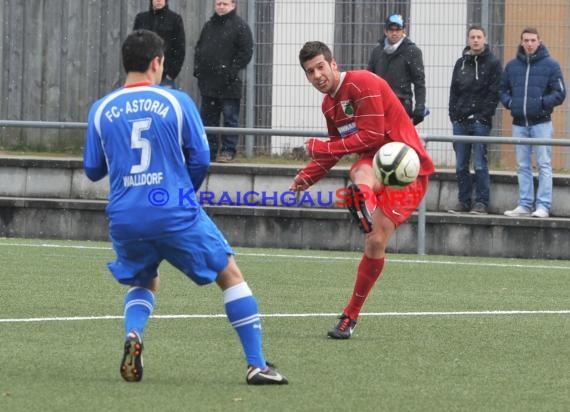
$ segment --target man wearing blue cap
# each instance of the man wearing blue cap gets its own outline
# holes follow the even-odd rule
[[[380,40],[380,44],[374,48],[369,61],[368,70],[384,78],[389,84],[404,106],[414,125],[421,123],[427,112],[425,104],[426,96],[424,65],[421,51],[406,35],[406,25],[402,16],[397,13],[388,17],[385,23],[384,32],[385,37]]]

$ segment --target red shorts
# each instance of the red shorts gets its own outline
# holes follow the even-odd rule
[[[426,175],[419,175],[416,180],[404,188],[398,189],[383,186],[381,190],[375,193],[376,197],[376,205],[382,210],[384,215],[390,219],[397,227],[406,221],[414,212],[418,207],[427,192],[429,177]],[[372,157],[364,156],[353,164],[352,169],[360,164],[367,164],[372,166]]]

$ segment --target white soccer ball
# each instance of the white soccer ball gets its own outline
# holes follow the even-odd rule
[[[395,188],[403,188],[416,180],[420,170],[420,160],[415,150],[411,147],[401,142],[390,142],[380,148],[374,157],[373,162],[373,168],[377,178],[385,186]]]

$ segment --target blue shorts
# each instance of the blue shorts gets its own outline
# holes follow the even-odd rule
[[[147,284],[158,275],[158,267],[162,260],[167,261],[185,274],[198,285],[209,284],[216,280],[217,276],[229,263],[228,256],[234,254],[233,250],[217,227],[201,208],[199,214],[193,225],[186,230],[155,239],[121,241],[111,238],[117,256],[116,261],[108,263],[108,268],[119,283],[134,286],[138,286]]]

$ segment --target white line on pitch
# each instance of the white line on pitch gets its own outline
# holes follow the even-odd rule
[[[393,259],[390,254],[386,263],[417,264],[425,264],[486,267],[505,267],[531,269],[542,269],[565,270],[570,270],[570,266],[551,265],[538,265],[503,263],[460,262],[453,261],[433,260],[409,259]],[[359,261],[362,257],[334,256],[302,255],[284,254],[248,253],[238,253],[238,256],[269,258],[292,258],[301,259],[332,260]],[[4,243],[0,242],[0,246],[34,247],[43,248],[62,248],[92,250],[112,250],[112,247],[74,245],[36,244]]]
[[[360,316],[379,317],[403,317],[436,316],[502,316],[525,315],[570,315],[570,310],[497,310],[495,311],[457,311],[439,312],[435,311],[427,312],[383,312],[361,313]],[[65,317],[49,317],[0,319],[0,323],[26,323],[35,322],[68,321],[113,320],[123,319],[123,316],[113,315],[106,315],[104,316],[87,316]],[[226,314],[183,314],[181,315],[155,315],[151,317],[154,319],[201,319],[226,318]],[[261,317],[268,318],[286,318],[321,317],[337,317],[337,313],[285,313],[281,314],[260,314]]]

